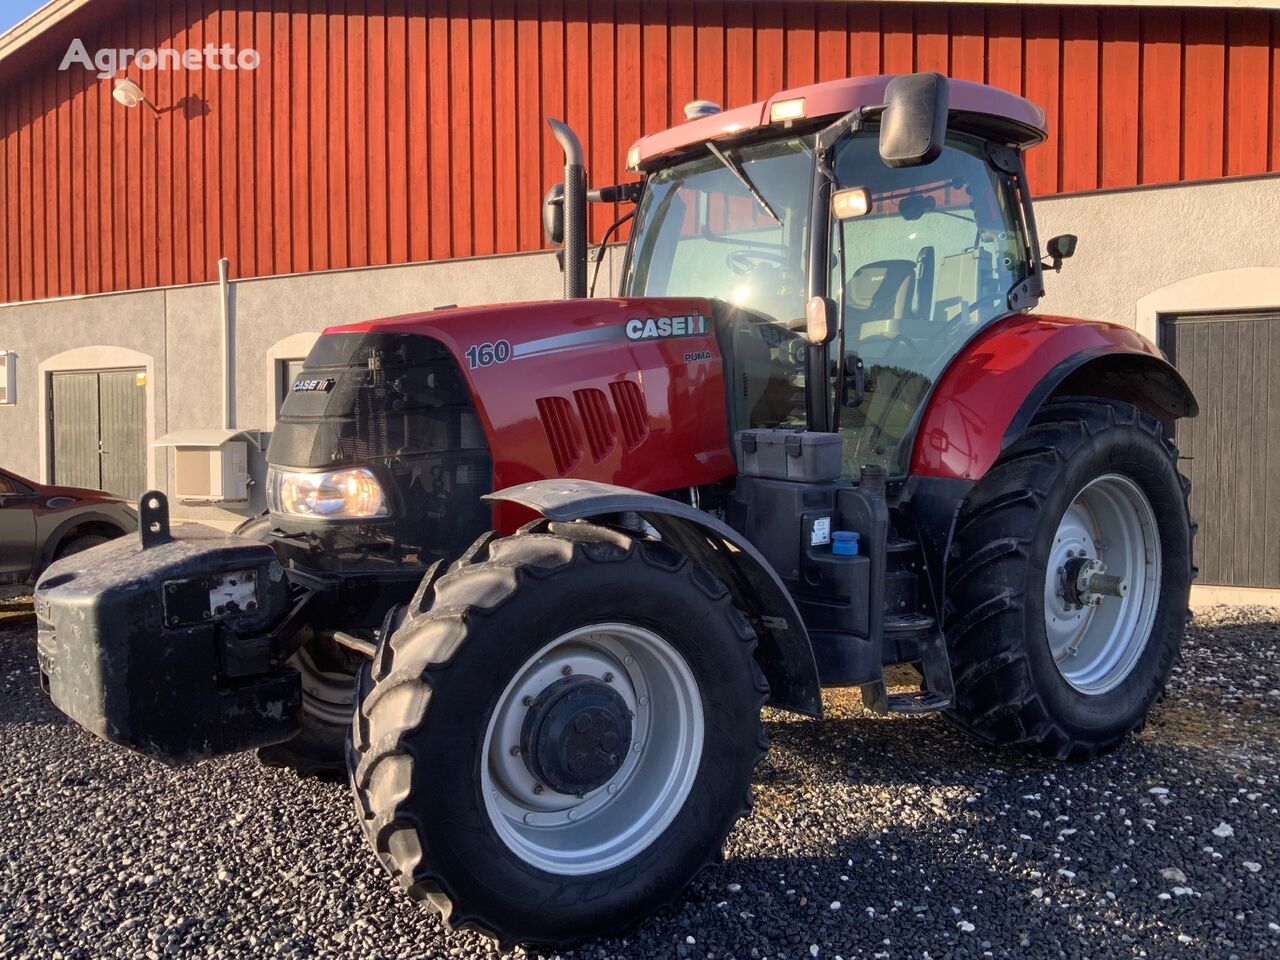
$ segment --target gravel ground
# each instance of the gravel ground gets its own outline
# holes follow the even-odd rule
[[[758,775],[756,811],[730,837],[724,866],[704,875],[679,902],[622,938],[584,944],[568,957],[858,958],[1280,956],[1280,609],[1202,615],[1194,625],[1167,700],[1140,737],[1092,764],[1056,764],[974,746],[938,718],[885,720],[864,713],[854,695],[827,696],[829,719],[821,724],[776,714],[770,718],[771,750]],[[305,782],[241,756],[175,772],[95,741],[56,714],[37,689],[30,607],[0,603],[0,955],[50,957],[276,956],[389,957],[495,956],[489,942],[469,934],[448,935],[435,915],[393,890],[354,826],[344,785]]]

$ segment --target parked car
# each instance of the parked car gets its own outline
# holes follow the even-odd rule
[[[130,502],[115,495],[92,489],[44,485],[0,468],[0,599],[29,594],[41,573],[53,561],[137,530],[137,514]]]

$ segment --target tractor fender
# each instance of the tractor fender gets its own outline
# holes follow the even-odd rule
[[[797,608],[779,577],[758,550],[737,531],[701,510],[661,496],[600,482],[568,478],[532,482],[499,490],[484,497],[485,501],[517,503],[548,519],[563,522],[633,512],[658,531],[663,540],[705,567],[728,586],[737,607],[747,613],[756,629],[758,638],[756,658],[770,686],[771,705],[816,718],[822,715],[820,684],[809,636]]]
[[[1198,405],[1185,380],[1156,347],[1131,328],[1101,322],[1016,314],[994,323],[971,340],[947,367],[930,396],[914,438],[910,473],[917,476],[975,481],[984,476],[1004,450],[1021,437],[1042,405],[1053,396],[1086,396],[1122,400],[1163,421],[1198,415]]]

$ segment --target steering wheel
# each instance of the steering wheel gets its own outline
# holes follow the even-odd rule
[[[738,249],[729,253],[726,258],[726,264],[735,274],[744,275],[751,273],[758,264],[764,263],[773,265],[786,270],[791,269],[791,262],[784,254],[761,250]]]

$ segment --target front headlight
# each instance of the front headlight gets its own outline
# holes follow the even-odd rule
[[[376,518],[389,516],[383,491],[375,475],[368,468],[353,468],[330,472],[304,472],[280,470],[269,468],[267,480],[267,498],[270,512],[314,519]]]

